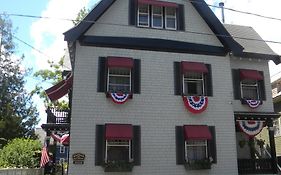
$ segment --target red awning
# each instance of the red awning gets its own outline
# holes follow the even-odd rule
[[[242,69],[240,69],[240,77],[243,81],[243,79],[258,80],[263,80],[263,76],[256,70]]]
[[[208,126],[204,125],[185,125],[184,128],[184,132],[185,140],[211,140],[212,138],[211,134],[209,130]]]
[[[178,4],[170,2],[159,1],[155,0],[138,0],[138,3],[141,4],[148,4],[157,6],[166,7],[173,7],[177,8],[178,6]]]
[[[105,136],[107,140],[131,140],[133,136],[133,128],[131,124],[106,124],[106,132]]]
[[[57,84],[46,90],[45,91],[50,100],[53,101],[60,99],[62,97],[67,94],[72,87],[73,81],[73,75],[69,76],[66,80],[63,80]]]
[[[107,66],[110,67],[117,67],[132,68],[133,66],[133,60],[132,58],[122,57],[108,57],[107,60]]]
[[[208,73],[208,71],[207,66],[203,63],[195,62],[191,62],[183,61],[181,62],[182,70],[183,73],[188,72],[195,72],[204,73]]]

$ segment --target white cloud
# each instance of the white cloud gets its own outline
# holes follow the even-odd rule
[[[32,41],[32,45],[39,50],[44,54],[39,53],[35,50],[32,51],[32,53],[35,58],[36,70],[49,68],[47,61],[57,61],[65,54],[66,44],[64,38],[63,33],[70,29],[73,25],[71,21],[61,20],[59,19],[75,19],[79,11],[84,7],[88,8],[89,4],[93,4],[99,0],[71,0],[73,1],[65,0],[50,0],[47,5],[44,11],[39,15],[44,17],[48,17],[51,19],[40,19],[34,22],[31,26],[30,33]],[[39,125],[46,122],[46,118],[45,107],[42,101],[38,96],[34,96],[34,101],[36,101],[38,111],[40,112],[41,122],[40,120]]]
[[[46,8],[40,15],[44,17],[49,17],[52,19],[40,19],[33,23],[31,27],[31,38],[33,39],[34,47],[42,51],[46,56],[41,54],[36,51],[32,51],[35,57],[36,63],[38,69],[46,68],[48,67],[47,60],[50,59],[56,61],[60,59],[65,53],[64,49],[66,48],[66,43],[64,39],[63,33],[73,27],[72,21],[59,20],[62,19],[75,19],[80,9],[88,5],[90,0],[72,0],[71,2],[68,0],[50,0]]]

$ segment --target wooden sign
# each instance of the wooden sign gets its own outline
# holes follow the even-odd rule
[[[73,164],[84,164],[85,156],[86,158],[85,154],[80,153],[76,153],[72,155],[73,160]]]

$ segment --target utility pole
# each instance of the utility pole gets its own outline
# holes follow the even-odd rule
[[[224,8],[224,4],[225,3],[221,2],[220,1],[219,6],[221,9],[222,19],[222,23],[225,23]]]

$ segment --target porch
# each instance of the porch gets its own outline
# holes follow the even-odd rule
[[[279,115],[274,113],[259,113],[239,112],[235,112],[236,134],[237,152],[237,156],[238,170],[239,174],[277,174],[279,169],[277,163],[275,145],[274,137],[273,120],[279,117]],[[268,138],[268,142],[262,139],[259,139],[257,136],[261,130],[266,134]]]

